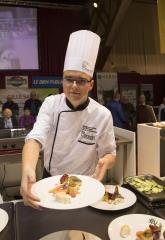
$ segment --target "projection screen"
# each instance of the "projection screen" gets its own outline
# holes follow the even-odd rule
[[[38,52],[38,39],[37,16],[37,9],[35,8],[11,6],[0,6],[0,69],[2,70],[23,69],[21,70],[34,69],[39,69]]]

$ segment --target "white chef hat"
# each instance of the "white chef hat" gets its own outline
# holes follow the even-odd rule
[[[100,37],[96,34],[90,31],[86,30],[81,30],[74,32],[70,35],[69,42],[67,48],[64,65],[64,71],[68,70],[72,70],[84,72],[88,74],[88,75],[92,77],[93,75],[94,70],[97,57],[99,48],[100,41]]]

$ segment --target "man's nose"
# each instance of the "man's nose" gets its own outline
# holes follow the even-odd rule
[[[78,87],[77,86],[77,84],[76,80],[74,80],[73,85],[74,86]]]

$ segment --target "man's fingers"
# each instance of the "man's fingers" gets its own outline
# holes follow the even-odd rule
[[[97,180],[101,181],[104,175],[103,174],[105,173],[102,173],[102,170],[104,166],[104,164],[101,158],[100,160],[99,160],[94,173],[92,177],[96,178]]]
[[[31,199],[29,200],[28,201],[27,205],[32,207],[38,210],[42,210],[42,208],[43,207],[39,206],[38,202],[34,201]]]
[[[103,166],[98,173],[96,177],[97,180],[102,181],[106,172],[106,168],[107,167]]]

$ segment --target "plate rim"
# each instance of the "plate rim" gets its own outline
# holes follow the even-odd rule
[[[54,207],[47,206],[47,204],[40,204],[39,202],[39,206],[46,208],[58,210],[67,210],[76,209],[84,207],[90,206],[90,204],[93,204],[99,200],[97,200],[92,203],[87,204],[83,204],[79,206],[74,207],[73,205],[64,204],[58,205],[58,207],[55,205],[52,206]],[[104,186],[101,182],[94,178],[90,176],[78,174],[67,174],[70,176],[74,176],[72,175],[79,177],[80,179],[82,178],[86,179],[90,179],[92,182],[96,183],[101,186],[100,187],[102,194],[99,195],[103,195],[100,197],[102,198],[105,192],[105,190]],[[31,192],[36,195],[36,193],[34,189],[36,185],[40,183],[41,182],[45,182],[49,179],[55,179],[53,178],[57,179],[64,175],[62,174],[58,175],[57,175],[42,179],[38,181],[32,185]]]
[[[116,209],[106,209],[100,208],[93,206],[97,203],[92,204],[94,205],[89,205],[92,207],[96,209],[102,210],[105,211],[117,211],[121,210],[126,209],[132,206],[136,203],[137,199],[137,197],[135,193],[128,189],[119,185],[116,186],[119,186],[121,189],[126,190],[132,194],[132,196],[136,197],[135,198],[135,201],[130,205],[122,208]],[[104,187],[108,186],[108,187],[112,186],[115,187],[116,185],[109,184],[105,184]],[[100,199],[99,203],[101,201]]]
[[[6,220],[1,222],[3,223],[1,227],[0,225],[0,232],[2,232],[4,228],[5,228],[8,223],[9,219],[8,213],[6,212],[7,211],[1,208],[0,209],[0,215],[3,214],[3,216],[5,219]],[[1,217],[2,219],[2,216]]]

